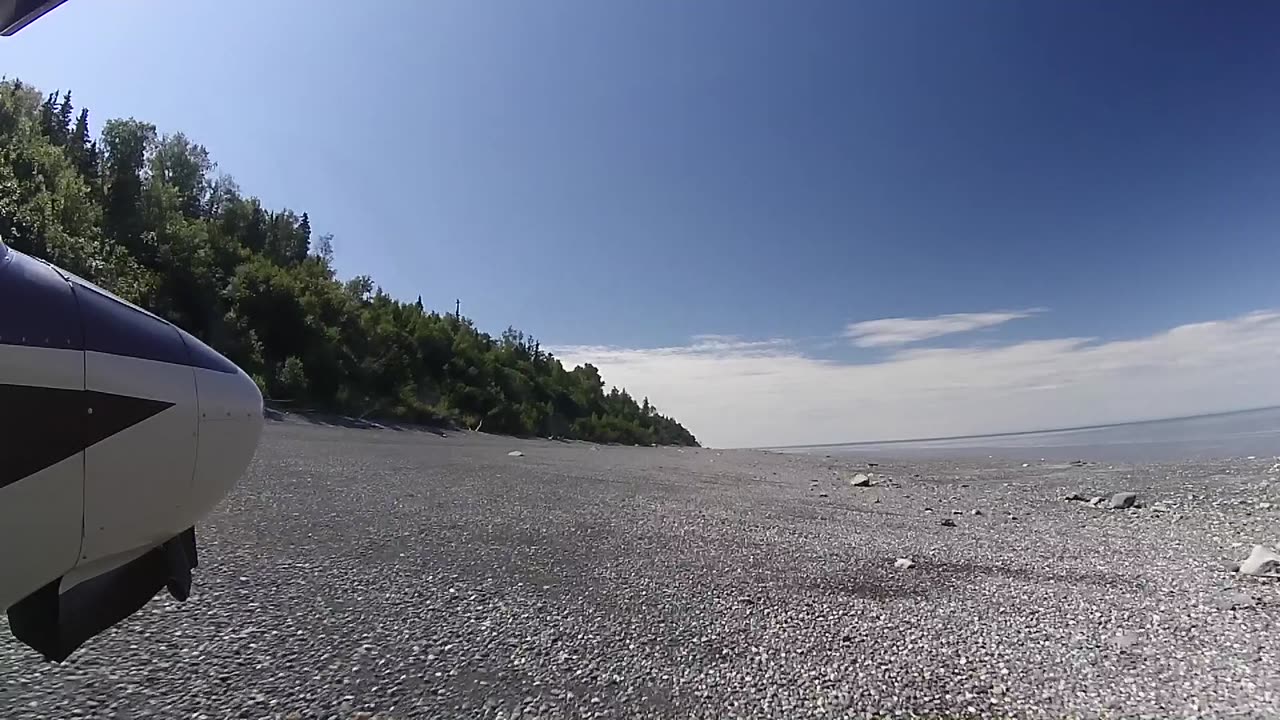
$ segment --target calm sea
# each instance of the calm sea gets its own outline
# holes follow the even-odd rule
[[[1280,407],[1231,413],[1074,429],[941,439],[780,448],[784,451],[835,455],[874,456],[898,458],[927,457],[993,457],[1027,460],[1067,461],[1077,459],[1112,462],[1152,462],[1257,456],[1261,458],[1280,456]]]

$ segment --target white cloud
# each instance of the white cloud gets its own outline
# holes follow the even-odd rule
[[[687,346],[660,348],[562,347],[553,351],[567,364],[595,363],[607,383],[627,387],[635,396],[648,395],[663,412],[675,416],[706,444],[724,447],[848,442],[1000,432],[1156,418],[1280,404],[1280,311],[1261,311],[1225,320],[1185,325],[1139,339],[1100,342],[1084,337],[1021,342],[1007,346],[901,349],[879,363],[849,364],[814,358],[784,340],[745,342],[736,338],[702,337]]]
[[[730,350],[743,351],[761,350],[791,345],[791,341],[786,339],[772,339],[756,341],[744,341],[736,336],[711,334],[702,334],[692,337],[693,342],[687,349],[702,351],[726,351]]]
[[[963,313],[946,314],[927,318],[888,318],[852,323],[846,326],[844,334],[860,347],[878,347],[899,346],[951,334],[967,332],[1003,324],[1013,320],[1025,318],[1037,313],[1039,308],[1005,312]]]

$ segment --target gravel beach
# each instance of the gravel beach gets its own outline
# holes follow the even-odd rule
[[[191,600],[180,604],[164,595],[60,665],[48,665],[6,633],[0,641],[0,717],[15,718],[851,717],[1170,718],[1280,717],[1280,582],[1232,573],[1255,543],[1280,543],[1280,471],[1274,458],[1154,465],[915,461],[696,449],[614,447],[458,433],[337,428],[292,419],[269,423],[256,461],[237,490],[198,531],[201,555]],[[1066,495],[1107,498],[1122,490],[1137,493],[1137,507],[1112,511]],[[869,475],[866,488],[851,483],[857,472]]]

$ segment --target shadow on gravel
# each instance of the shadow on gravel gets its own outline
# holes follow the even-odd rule
[[[1039,585],[1053,583],[1071,586],[1085,586],[1118,590],[1142,591],[1148,585],[1143,579],[1109,572],[1083,572],[1072,570],[1026,567],[1015,567],[967,562],[939,563],[925,561],[920,563],[919,568],[922,572],[932,573],[947,581],[960,582],[978,581],[992,578]]]
[[[929,592],[928,584],[916,578],[877,577],[873,579],[858,577],[822,577],[818,578],[803,578],[787,586],[809,593],[832,598],[851,599],[887,600],[923,596]]]
[[[413,431],[427,432],[442,437],[446,437],[445,428],[425,425],[408,425],[385,422],[375,422],[358,418],[316,412],[295,410],[286,412],[272,408],[264,408],[264,418],[270,421],[284,422],[293,419],[319,426],[363,430],[390,430],[398,432]]]
[[[920,597],[939,592],[953,593],[960,588],[982,585],[994,579],[1043,587],[1047,585],[1082,586],[1120,591],[1143,592],[1148,589],[1144,579],[1105,572],[1089,573],[1077,571],[1013,567],[967,562],[938,562],[919,560],[913,569],[887,572],[882,568],[892,565],[894,559],[886,559],[865,567],[844,572],[831,572],[815,577],[809,573],[803,573],[771,583],[782,589],[798,590],[802,593],[847,599],[889,600]]]
[[[952,593],[959,589],[978,586],[997,580],[1043,587],[1051,585],[1100,588],[1116,591],[1144,592],[1149,589],[1145,579],[1106,572],[1093,573],[1045,568],[1023,568],[968,562],[939,562],[923,559],[917,561],[914,568],[886,573],[882,568],[892,565],[894,559],[886,559],[866,568],[862,572],[832,573],[825,576],[796,578],[791,582],[782,581],[791,587],[820,594],[879,600],[914,597],[940,592]]]

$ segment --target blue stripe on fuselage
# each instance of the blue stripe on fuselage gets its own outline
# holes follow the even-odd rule
[[[0,259],[0,344],[50,348],[83,350],[202,368],[227,373],[236,373],[238,368],[199,340],[168,322],[62,269],[5,247]]]

